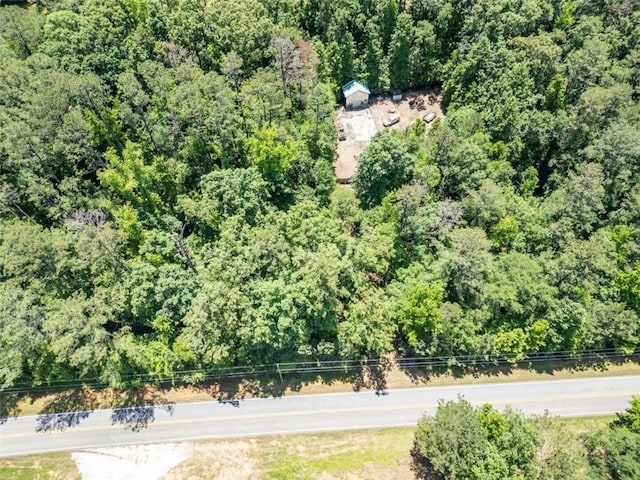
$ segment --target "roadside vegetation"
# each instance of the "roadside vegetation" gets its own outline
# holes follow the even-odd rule
[[[19,457],[4,459],[0,459],[0,478],[15,480],[79,480],[80,476],[75,464],[71,457],[71,453],[58,453]]]
[[[565,422],[545,417],[526,418],[508,407],[504,412],[495,411],[489,403],[476,408],[465,400],[441,402],[434,416],[426,415],[419,421],[412,452],[412,466],[417,478],[427,480],[454,480],[561,479],[565,480],[598,479],[632,480],[640,476],[640,397],[633,397],[627,410],[599,429],[589,430],[576,437],[575,430],[580,423]],[[587,423],[582,427],[594,426]]]
[[[637,1],[548,0],[280,1],[260,0],[47,0],[0,5],[0,389],[97,381],[116,388],[175,378],[197,382],[210,370],[290,361],[414,356],[507,355],[516,362],[528,352],[577,351],[606,348],[630,354],[638,344],[640,304],[640,8]],[[442,87],[446,121],[437,120],[427,135],[422,121],[401,132],[378,134],[363,154],[351,188],[336,186],[332,171],[336,137],[333,112],[340,86],[355,77],[375,92],[428,84]]]

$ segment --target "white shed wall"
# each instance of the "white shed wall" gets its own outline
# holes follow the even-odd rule
[[[346,98],[346,103],[345,101],[346,108],[360,108],[368,106],[368,101],[369,95],[365,92],[360,91],[356,91]]]

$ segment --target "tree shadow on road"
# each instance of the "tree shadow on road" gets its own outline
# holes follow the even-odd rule
[[[61,431],[78,426],[84,419],[88,418],[96,407],[96,403],[97,397],[95,392],[88,390],[73,390],[60,393],[48,401],[36,419],[36,432]]]
[[[393,366],[393,362],[387,358],[382,358],[376,363],[362,365],[361,369],[352,382],[354,391],[367,390],[374,390],[377,395],[387,395],[387,376]]]
[[[0,396],[0,426],[4,423],[10,418],[17,417],[20,413],[19,403],[21,398],[19,394],[11,393],[2,393]]]
[[[308,373],[286,372],[281,378],[278,374],[249,376],[241,379],[214,379],[204,382],[189,384],[191,388],[204,393],[221,403],[228,404],[234,407],[240,407],[243,399],[250,398],[283,397],[287,392],[299,392],[303,387],[317,385],[324,387],[339,384],[350,385],[354,391],[369,390],[375,390],[377,394],[385,394],[387,389],[386,377],[388,372],[392,367],[392,362],[387,359],[381,359],[380,361],[353,366],[345,370],[332,372],[312,372]]]
[[[174,410],[174,404],[167,401],[167,399],[157,391],[144,388],[135,388],[131,389],[114,391],[109,399],[110,401],[108,406],[112,409],[111,419],[112,425],[121,424],[127,429],[136,432],[148,427],[149,424],[154,422],[157,410],[164,411],[173,416]]]

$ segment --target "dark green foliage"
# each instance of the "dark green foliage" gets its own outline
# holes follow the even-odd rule
[[[627,408],[625,412],[617,414],[617,419],[612,424],[613,428],[622,428],[636,434],[640,434],[640,396],[634,396],[630,402],[631,406]]]
[[[591,476],[596,479],[629,480],[637,478],[640,474],[640,435],[623,428],[613,428],[615,429],[602,431],[586,440],[586,446],[589,451],[589,460]]]
[[[591,477],[595,479],[630,480],[636,478],[640,475],[640,398],[633,396],[625,412],[617,413],[617,419],[609,424],[609,428],[587,435],[585,439],[585,444],[588,454]]]
[[[371,207],[379,204],[386,194],[398,188],[409,180],[411,172],[415,162],[415,158],[403,140],[388,130],[377,135],[360,157],[357,171],[353,179],[353,184],[364,206]]]
[[[375,0],[209,0],[82,0],[0,7],[0,346],[6,361],[0,365],[1,385],[95,378],[121,386],[130,374],[171,377],[180,370],[305,359],[368,358],[391,354],[458,356],[504,354],[516,361],[530,351],[612,348],[632,352],[640,337],[640,12],[633,1],[599,2],[548,0]],[[336,186],[332,170],[337,138],[334,108],[340,85],[355,78],[366,83],[376,95],[396,87],[442,87],[444,119],[379,132],[360,156],[352,187]],[[477,471],[464,473],[471,478],[511,478],[517,469],[527,479],[529,468],[502,450],[529,435],[517,418],[488,411],[485,428],[468,433],[483,437]],[[636,474],[621,448],[626,432],[600,438],[591,455],[601,471],[618,468]],[[547,458],[548,478],[571,478],[553,456]],[[524,445],[516,457],[531,457]]]
[[[467,400],[461,399],[456,402],[439,402],[435,416],[426,415],[419,421],[412,452],[414,471],[420,479],[455,479],[459,480],[483,478],[488,479],[538,479],[541,469],[537,456],[541,443],[532,422],[523,418],[521,414],[508,409],[502,414],[496,411],[488,404],[475,409]]]

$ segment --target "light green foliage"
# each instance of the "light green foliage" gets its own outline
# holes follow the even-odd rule
[[[161,157],[156,157],[149,161],[144,158],[144,152],[135,144],[128,142],[121,156],[112,150],[107,152],[105,156],[108,162],[108,167],[98,175],[103,186],[121,201],[149,214],[157,214],[164,210],[164,205],[170,205],[174,204],[179,193],[185,172],[184,165]]]
[[[400,329],[409,347],[423,354],[429,351],[435,339],[442,332],[441,309],[445,287],[439,282],[428,278],[424,273],[424,266],[415,264],[398,274],[402,282],[389,287],[395,294],[396,314]]]
[[[545,107],[552,112],[564,108],[566,100],[565,99],[566,82],[564,78],[561,74],[556,74],[550,81],[545,91]]]
[[[635,268],[627,272],[618,272],[617,284],[623,298],[629,307],[635,309],[636,312],[640,312],[640,263],[635,266]]]
[[[398,318],[402,325],[402,328],[407,336],[409,345],[414,346],[426,336],[436,334],[440,329],[440,306],[442,299],[442,288],[423,285],[415,287],[408,292],[404,301],[398,312]]]
[[[183,209],[189,216],[202,222],[204,226],[216,227],[219,222],[234,215],[242,216],[249,224],[254,224],[258,216],[266,213],[269,194],[269,186],[255,166],[247,169],[219,170],[206,175],[201,178],[201,191],[199,196],[194,199],[182,198],[181,203]]]
[[[288,194],[290,194],[289,173],[297,157],[296,146],[290,139],[282,140],[275,127],[267,127],[258,131],[251,137],[247,139],[247,146],[251,160],[269,186],[274,203],[281,205],[286,202]]]

